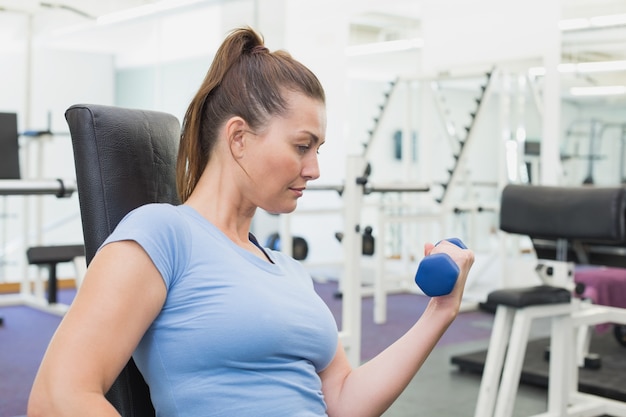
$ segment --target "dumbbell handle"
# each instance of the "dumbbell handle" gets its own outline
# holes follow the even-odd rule
[[[428,256],[423,259],[419,265],[415,277],[415,281],[419,288],[428,296],[433,297],[449,294],[455,286],[460,270],[458,266],[447,253],[437,253]],[[463,249],[468,249],[459,238],[448,238],[447,241]]]

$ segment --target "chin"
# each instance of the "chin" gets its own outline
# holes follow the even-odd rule
[[[273,215],[286,214],[292,213],[297,208],[297,204],[293,204],[292,206],[288,207],[274,207],[270,209],[264,209],[264,210]]]

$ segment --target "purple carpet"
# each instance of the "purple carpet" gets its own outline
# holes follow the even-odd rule
[[[0,307],[0,316],[3,320],[3,324],[0,328],[0,417],[11,417],[26,414],[26,405],[31,386],[47,345],[60,321],[60,317],[36,309],[23,306]],[[63,290],[58,292],[58,302],[69,303],[75,294],[73,290]]]
[[[0,315],[4,320],[4,325],[0,327],[0,417],[11,417],[25,414],[28,395],[38,367],[47,345],[60,321],[60,317],[31,308],[19,306],[0,307]],[[369,360],[408,330],[423,312],[428,301],[427,297],[409,294],[398,294],[388,296],[387,323],[379,325],[373,322],[373,299],[369,297],[363,299],[362,338],[362,360]],[[439,342],[439,346],[489,338],[493,319],[491,314],[477,311],[460,314]],[[341,325],[341,299],[334,297],[338,287],[335,282],[316,284],[317,291],[326,302],[336,318],[339,328]],[[60,290],[58,301],[69,304],[74,294],[73,290]]]
[[[373,320],[373,297],[367,297],[363,299],[362,308],[362,341],[361,358],[363,362],[372,358],[405,333],[418,319],[426,308],[429,298],[425,296],[410,294],[395,294],[387,297],[387,321],[383,324],[376,324]],[[439,342],[437,346],[441,346],[469,341],[488,339],[490,337],[493,318],[492,314],[480,311],[461,313],[448,329]],[[337,290],[337,286],[335,282],[316,284],[317,291],[331,309],[340,329],[341,327],[341,299],[333,297]]]

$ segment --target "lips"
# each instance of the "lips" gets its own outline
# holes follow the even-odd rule
[[[301,197],[303,194],[304,189],[305,191],[305,187],[291,187],[290,190],[295,193],[297,197]]]

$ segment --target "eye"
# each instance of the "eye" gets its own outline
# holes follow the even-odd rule
[[[297,145],[296,147],[299,153],[301,154],[305,154],[310,148],[310,146],[308,145]]]

